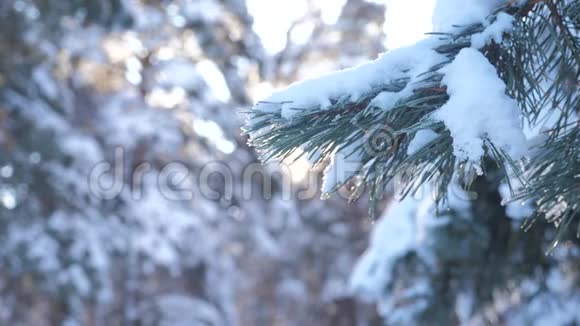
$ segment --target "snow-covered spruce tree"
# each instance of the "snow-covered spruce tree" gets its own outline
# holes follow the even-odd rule
[[[230,320],[231,296],[223,295],[229,283],[222,274],[234,275],[228,255],[219,254],[220,247],[230,240],[225,231],[217,229],[205,222],[209,217],[220,216],[213,201],[199,199],[193,204],[168,199],[160,190],[154,177],[169,161],[185,160],[181,153],[185,140],[175,113],[149,100],[152,93],[179,88],[192,94],[179,100],[208,101],[197,105],[201,110],[216,102],[195,65],[199,58],[188,58],[187,54],[167,60],[148,60],[167,43],[178,49],[185,29],[172,28],[163,6],[145,5],[138,2],[89,0],[47,1],[4,1],[0,6],[0,153],[0,273],[1,301],[5,309],[0,315],[0,324],[52,325],[105,324],[116,325],[134,323],[140,317],[137,311],[148,304],[177,301],[163,298],[172,283],[180,283],[181,295],[197,299],[181,301],[194,304],[211,299],[200,284],[219,278],[223,286],[212,288],[213,302],[190,308],[190,316],[207,311],[207,306],[220,306],[223,319]],[[103,198],[95,195],[95,184],[88,181],[94,168],[104,162],[126,171],[116,175],[123,186],[114,198]],[[151,173],[138,181],[128,173],[145,161]],[[220,49],[229,45],[208,37],[205,45]],[[197,24],[199,34],[215,31],[216,27]],[[187,103],[169,104],[190,113]],[[159,42],[152,41],[149,30],[158,30]],[[113,157],[119,147],[124,150],[123,161]],[[193,25],[206,17],[202,15],[193,17]],[[196,146],[213,146],[197,139]],[[187,274],[187,282],[177,276],[178,272]],[[141,200],[136,198],[131,190],[140,191]],[[169,73],[171,69],[186,72],[182,74]],[[197,167],[202,161],[186,161]],[[200,160],[203,155],[191,155]],[[197,239],[194,247],[191,238]]]
[[[105,273],[111,265],[106,253],[115,246],[115,237],[122,229],[112,219],[100,218],[111,214],[112,205],[99,206],[98,201],[90,198],[83,171],[100,160],[101,147],[80,128],[74,128],[72,121],[80,118],[72,108],[78,105],[91,111],[90,100],[83,96],[80,102],[53,73],[54,61],[63,32],[59,23],[62,17],[76,13],[85,5],[93,8],[83,21],[87,24],[99,24],[106,30],[124,25],[129,18],[121,1],[110,1],[106,6],[99,1],[73,1],[54,3],[46,1],[7,1],[0,5],[0,126],[0,163],[2,174],[0,217],[0,254],[2,281],[2,301],[6,309],[0,318],[2,324],[22,323],[29,324],[59,324],[71,316],[81,316],[83,300],[96,302],[110,294],[111,284]],[[34,311],[42,304],[45,293],[51,296],[50,316],[39,317]]]
[[[327,164],[323,191],[330,194],[346,184],[354,186],[353,199],[368,188],[371,199],[371,215],[375,216],[378,203],[393,183],[407,197],[400,202],[392,203],[375,228],[370,246],[355,268],[351,281],[353,293],[377,303],[385,325],[434,324],[496,324],[500,323],[562,325],[579,323],[580,317],[575,308],[580,300],[578,240],[571,236],[577,229],[568,227],[578,213],[579,198],[578,107],[580,5],[578,1],[464,1],[438,0],[434,17],[435,32],[422,42],[406,48],[391,50],[371,63],[295,84],[260,102],[249,111],[246,130],[264,160],[283,159],[299,152],[315,164]],[[567,240],[551,254],[544,255],[554,239]],[[532,216],[528,221],[539,221],[525,233],[520,230]],[[557,222],[560,231],[557,235],[549,222]]]
[[[354,199],[367,187],[371,195],[371,216],[375,216],[375,209],[388,184],[397,177],[404,195],[415,192],[428,182],[433,187],[438,205],[446,202],[449,186],[457,177],[467,187],[478,177],[497,167],[522,184],[517,188],[509,183],[511,191],[520,190],[519,198],[531,198],[538,207],[538,212],[561,224],[569,225],[578,211],[579,131],[577,112],[579,104],[578,79],[580,67],[580,2],[571,0],[469,1],[438,0],[433,20],[435,31],[426,39],[412,46],[388,51],[374,61],[352,68],[294,84],[255,105],[249,112],[245,130],[264,161],[286,158],[295,153],[305,155],[314,165],[330,161],[324,173],[323,193],[331,194],[349,181],[355,186]]]

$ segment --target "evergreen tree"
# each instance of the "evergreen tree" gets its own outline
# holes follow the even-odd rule
[[[303,155],[313,163],[326,166],[323,190],[328,196],[345,185],[352,187],[353,200],[368,190],[371,202],[370,215],[374,219],[379,203],[393,186],[403,200],[391,204],[375,228],[370,246],[357,265],[351,280],[352,291],[377,304],[386,325],[433,324],[503,324],[566,325],[580,322],[580,315],[572,308],[579,303],[578,262],[578,242],[570,225],[578,215],[578,161],[580,45],[579,1],[453,1],[439,0],[435,9],[434,24],[436,29],[427,39],[409,47],[388,51],[376,60],[356,67],[295,84],[272,95],[249,110],[245,130],[264,161]],[[566,244],[554,247],[554,239]],[[559,230],[556,234],[552,222],[556,222]]]
[[[446,0],[438,2],[434,19],[436,30],[429,38],[415,45],[386,52],[376,60],[363,65],[292,85],[257,104],[248,113],[246,131],[264,161],[286,158],[298,152],[316,164],[331,160],[325,172],[324,192],[330,194],[349,181],[356,182],[355,198],[366,186],[371,191],[371,216],[387,185],[396,177],[404,194],[413,193],[427,183],[433,185],[438,204],[445,201],[449,186],[457,175],[466,188],[479,176],[494,168],[487,163],[488,158],[503,171],[512,191],[521,190],[520,198],[531,198],[548,220],[568,225],[577,213],[578,109],[579,93],[578,10],[578,1],[473,1],[463,4]],[[513,177],[522,185],[511,187]]]

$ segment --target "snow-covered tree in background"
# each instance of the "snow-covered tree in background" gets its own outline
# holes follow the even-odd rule
[[[137,186],[144,190],[142,201],[133,201],[128,186],[134,180],[121,180],[125,190],[112,200],[101,200],[90,193],[88,179],[92,167],[101,162],[115,160],[113,147],[122,146],[125,161],[115,163],[123,170],[130,170],[142,161],[152,162],[155,170],[176,156],[185,141],[177,120],[170,115],[149,105],[139,88],[130,86],[143,68],[138,56],[154,51],[159,44],[142,44],[137,35],[122,32],[125,28],[135,23],[131,7],[119,1],[108,2],[92,1],[50,2],[18,1],[4,5],[2,27],[2,101],[4,117],[2,166],[4,170],[2,224],[2,258],[6,284],[3,323],[22,321],[28,324],[43,324],[48,317],[52,325],[67,322],[87,323],[91,320],[125,323],[137,317],[139,281],[160,266],[175,272],[185,260],[178,255],[187,239],[211,235],[212,231],[190,216],[192,211],[185,202],[168,202],[152,183]],[[216,247],[209,241],[199,241],[198,248],[188,253],[193,261],[211,257]],[[37,312],[44,304],[51,313],[46,316]],[[204,217],[203,209],[197,209],[199,219]],[[169,211],[173,212],[171,219],[163,216]],[[124,40],[133,46],[126,49]],[[166,19],[159,10],[158,18]]]
[[[259,102],[249,111],[245,129],[264,161],[302,155],[314,164],[326,166],[322,191],[328,196],[347,184],[355,199],[368,189],[371,201],[370,214],[374,218],[379,204],[391,186],[405,199],[391,205],[376,227],[368,250],[358,263],[351,280],[352,291],[378,304],[386,325],[429,324],[519,324],[566,325],[580,322],[580,316],[574,308],[580,301],[580,285],[577,270],[579,255],[576,223],[579,212],[580,126],[578,122],[580,61],[580,1],[438,0],[433,19],[434,31],[430,36],[414,45],[388,51],[375,60],[358,66],[294,84]]]
[[[275,189],[282,188],[281,170],[271,166],[262,171],[273,176],[272,198],[243,196],[249,186],[258,194],[268,185],[258,180],[252,185],[242,183],[244,168],[257,161],[241,136],[238,110],[250,105],[252,89],[265,83],[263,77],[282,84],[322,61],[307,56],[315,53],[334,69],[383,50],[378,45],[357,48],[352,37],[358,15],[375,14],[366,24],[380,27],[384,7],[355,0],[348,1],[340,20],[350,23],[335,31],[316,14],[307,18],[317,26],[312,40],[332,33],[340,39],[307,47],[289,40],[285,50],[273,55],[266,55],[251,27],[252,20],[243,1],[38,1],[7,1],[0,4],[0,171],[2,182],[0,192],[1,324],[52,325],[125,325],[135,323],[150,325],[210,324],[215,325],[252,325],[283,320],[299,325],[345,318],[353,321],[355,301],[348,299],[347,275],[364,246],[368,223],[363,217],[363,206],[347,206],[339,200],[327,201],[290,199]],[[181,162],[197,177],[203,169],[227,167],[232,171],[233,189],[222,188],[222,181],[210,179],[211,196],[201,196],[195,184],[193,200],[170,200],[162,194],[155,178],[169,163]],[[120,194],[97,197],[88,181],[94,168],[107,162],[122,172]],[[348,55],[336,50],[339,43],[354,45]],[[147,172],[142,179],[132,179],[140,168]],[[103,178],[104,186],[116,180]],[[334,304],[349,308],[336,311]]]

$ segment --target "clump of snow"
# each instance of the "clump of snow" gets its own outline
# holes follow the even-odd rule
[[[387,324],[415,324],[413,320],[431,306],[430,301],[437,298],[436,286],[433,282],[432,274],[410,276],[413,279],[406,279],[406,271],[412,272],[414,264],[407,265],[405,258],[415,255],[432,271],[436,272],[441,263],[439,250],[449,250],[448,246],[441,246],[441,236],[450,235],[449,230],[450,225],[456,222],[455,218],[469,219],[471,210],[470,201],[464,201],[461,194],[449,202],[453,214],[441,214],[437,212],[434,194],[429,187],[424,187],[413,197],[409,196],[399,202],[393,202],[374,228],[368,249],[359,260],[351,275],[350,288],[356,296],[378,304],[378,311]],[[465,301],[462,310],[468,310],[471,303]],[[447,192],[455,194],[450,187]],[[469,316],[470,312],[466,311],[464,315]],[[459,248],[464,248],[463,243]]]
[[[403,91],[395,93],[397,97],[393,98],[386,94],[381,94],[375,103],[380,105],[381,103],[391,105],[400,99],[411,94],[414,79],[429,68],[434,65],[445,60],[445,58],[433,50],[434,39],[429,39],[411,46],[393,50],[385,53],[375,60],[356,67],[328,74],[321,77],[296,83],[281,91],[276,92],[264,101],[256,105],[256,109],[267,112],[272,112],[279,109],[283,118],[290,119],[298,113],[315,108],[325,109],[331,105],[331,100],[346,99],[352,102],[356,102],[375,88],[389,84],[394,80],[402,78],[410,78],[411,82]]]
[[[493,65],[478,51],[470,48],[464,48],[457,56],[453,62],[441,70],[444,74],[443,83],[448,86],[449,101],[434,113],[434,118],[443,122],[450,131],[453,139],[454,154],[458,160],[470,162],[478,167],[484,154],[484,139],[488,138],[493,144],[515,159],[521,158],[526,154],[527,148],[526,141],[520,125],[519,111],[516,101],[506,95],[506,84],[499,78]]]
[[[484,30],[483,32],[473,35],[471,40],[473,48],[480,49],[491,42],[492,40],[499,44],[503,41],[503,37],[504,33],[509,33],[513,29],[514,17],[510,15],[503,12],[500,12],[497,16],[495,21]]]
[[[435,32],[451,32],[454,28],[454,26],[462,26],[474,23],[484,23],[489,15],[496,9],[502,5],[507,4],[509,0],[438,0],[434,12],[432,20]]]
[[[370,105],[373,106],[386,109],[388,108],[392,108],[400,98],[400,97],[399,93],[384,91],[382,92],[381,92],[371,101]]]
[[[413,139],[408,146],[407,151],[407,155],[413,155],[431,142],[437,138],[438,134],[430,129],[424,129],[418,131]]]
[[[415,215],[418,203],[414,199],[410,197],[400,202],[395,203],[388,210],[386,215],[381,218],[378,224],[374,227],[369,247],[360,259],[351,275],[350,284],[351,289],[356,293],[369,300],[380,300],[384,295],[384,286],[390,283],[391,274],[393,266],[397,259],[401,257],[414,248],[416,241]]]

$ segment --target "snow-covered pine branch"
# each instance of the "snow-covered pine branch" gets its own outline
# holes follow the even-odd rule
[[[374,61],[318,78],[297,83],[257,104],[248,115],[246,129],[254,145],[266,160],[285,157],[300,149],[317,164],[331,157],[331,163],[325,172],[324,193],[330,193],[357,174],[362,178],[361,186],[368,183],[377,195],[372,198],[378,199],[385,185],[402,169],[413,166],[412,184],[418,186],[429,179],[440,185],[440,189],[446,189],[455,168],[461,163],[470,163],[480,174],[485,142],[493,142],[494,146],[517,159],[522,157],[526,148],[515,101],[505,95],[505,84],[498,78],[494,68],[478,50],[470,48],[473,39],[477,45],[488,40],[501,40],[503,33],[509,30],[503,10],[488,17],[494,8],[490,4],[469,14],[474,17],[463,27],[439,26],[440,32],[412,46],[389,51]],[[442,15],[451,14],[440,1],[437,10]],[[430,138],[427,142],[422,136],[429,129]],[[503,7],[507,12],[512,7]]]
[[[263,160],[283,159],[294,153],[305,155],[313,164],[331,160],[325,171],[323,194],[331,193],[350,180],[356,180],[359,188],[369,186],[373,203],[379,200],[387,184],[398,174],[405,172],[405,193],[413,192],[427,182],[433,184],[436,192],[444,195],[453,177],[466,171],[469,177],[462,180],[468,185],[474,174],[484,174],[486,158],[491,158],[504,169],[507,165],[519,175],[523,173],[518,161],[529,156],[528,130],[538,126],[541,112],[558,107],[562,113],[555,123],[556,133],[551,136],[553,140],[571,126],[575,131],[572,142],[578,139],[576,111],[578,107],[578,1],[472,1],[438,0],[433,19],[435,30],[428,38],[414,45],[388,51],[375,60],[362,65],[291,85],[255,105],[247,114],[246,131]],[[530,183],[523,181],[526,186],[522,191],[529,195]],[[578,171],[576,164],[573,173]]]

